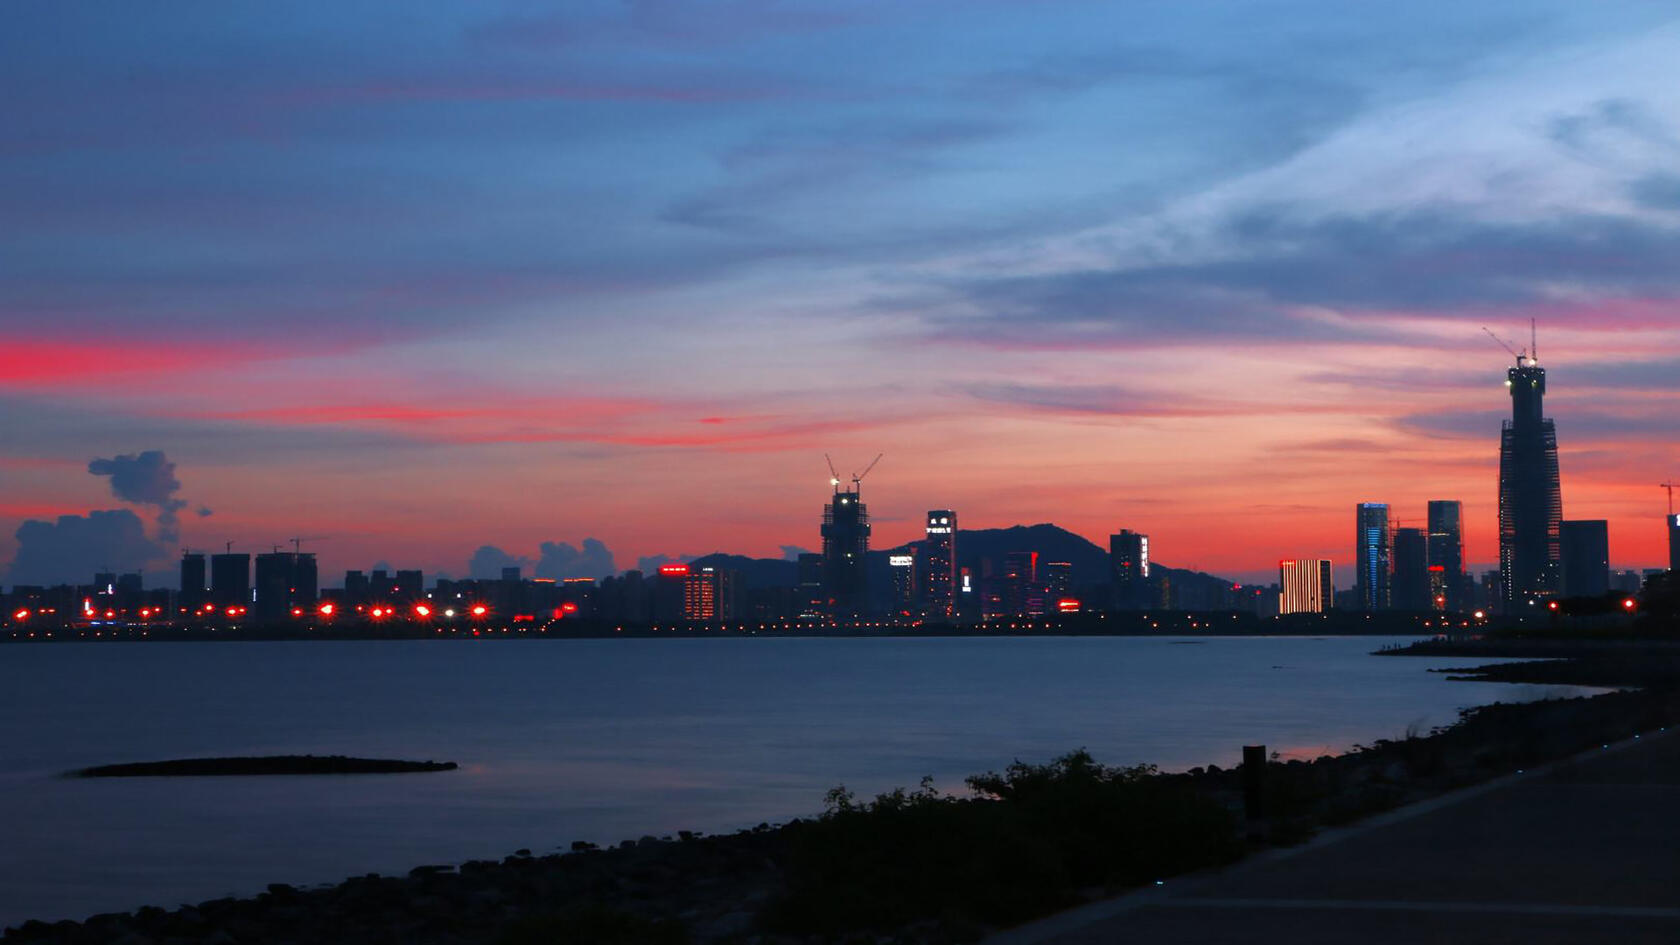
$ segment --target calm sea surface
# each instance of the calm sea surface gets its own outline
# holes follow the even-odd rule
[[[910,785],[929,773],[946,789],[961,789],[963,777],[1021,760],[1040,761],[1084,745],[1105,763],[1156,762],[1165,769],[1237,762],[1244,743],[1307,757],[1452,721],[1460,707],[1573,693],[1566,689],[1452,682],[1425,669],[1475,661],[1373,658],[1365,654],[1390,640],[1374,638],[1131,638],[746,639],[284,643],[68,644],[0,647],[0,925],[253,893],[271,882],[318,883],[367,872],[404,872],[415,865],[501,857],[523,846],[541,854],[583,839],[602,843],[684,829],[722,831],[819,811],[823,792],[841,782],[862,794]],[[199,756],[324,752],[461,763],[458,772],[388,776],[68,780],[58,774],[87,765]]]

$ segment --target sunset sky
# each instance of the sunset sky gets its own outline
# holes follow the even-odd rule
[[[379,561],[461,576],[482,544],[536,560],[542,543],[603,542],[620,570],[647,556],[816,548],[830,452],[844,474],[886,454],[864,485],[879,548],[916,538],[923,510],[950,506],[968,528],[1052,521],[1099,541],[1121,526],[1149,533],[1161,562],[1269,582],[1281,557],[1332,557],[1347,584],[1356,502],[1388,501],[1401,524],[1423,524],[1427,499],[1463,499],[1471,563],[1494,561],[1497,454],[1507,356],[1480,326],[1526,346],[1534,317],[1560,443],[1565,518],[1609,518],[1613,567],[1656,567],[1663,557],[1663,482],[1680,477],[1680,12],[1667,3],[917,2],[232,3],[26,2],[8,7],[0,60],[0,580],[30,519],[41,542],[106,527],[58,518],[129,508],[150,544],[65,561],[59,580],[86,580],[101,565],[169,571],[180,547],[263,551],[299,535],[321,558],[324,582]],[[181,488],[138,501],[89,461],[162,451]]]

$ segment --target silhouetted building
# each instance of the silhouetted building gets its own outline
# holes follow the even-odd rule
[[[1507,611],[1554,596],[1559,591],[1561,498],[1556,435],[1553,421],[1542,416],[1546,374],[1534,358],[1524,356],[1506,373],[1513,406],[1512,419],[1503,423],[1501,434],[1499,496],[1500,562]]]
[[[180,565],[180,583],[179,606],[188,610],[196,610],[204,604],[207,598],[207,563],[204,553],[183,553]]]
[[[892,611],[895,616],[914,613],[917,608],[917,556],[912,554],[890,555],[888,561],[891,575],[892,599]]]
[[[691,569],[686,562],[660,565],[654,583],[650,609],[651,619],[656,623],[685,619],[687,599],[687,582]]]
[[[915,578],[923,612],[932,619],[950,619],[955,615],[957,578],[955,541],[957,528],[957,516],[952,510],[931,510],[927,513],[926,536],[917,551],[918,563]]]
[[[1428,564],[1430,575],[1430,599],[1435,609],[1461,612],[1472,609],[1471,593],[1464,558],[1462,502],[1454,500],[1431,500],[1428,504]]]
[[[1124,529],[1110,536],[1110,557],[1112,590],[1115,608],[1119,610],[1134,610],[1147,609],[1155,605],[1150,570],[1149,540],[1147,535]]]
[[[522,570],[520,566],[502,567],[500,580],[507,582],[518,582],[522,580]]]
[[[1356,540],[1354,554],[1356,608],[1368,612],[1389,609],[1391,602],[1391,539],[1389,527],[1389,506],[1383,503],[1360,503],[1356,508]]]
[[[1331,609],[1335,594],[1331,561],[1327,559],[1280,560],[1280,588],[1278,598],[1278,610],[1281,614],[1326,612]]]
[[[392,580],[392,592],[391,596],[393,600],[410,603],[424,597],[424,585],[423,574],[422,570],[397,570]]]
[[[250,583],[251,555],[243,553],[226,553],[211,555],[211,601],[219,609],[237,606],[248,606],[251,602],[251,587]]]
[[[1029,550],[1005,553],[1002,573],[994,578],[997,586],[994,616],[1012,616],[1041,615],[1045,613],[1045,593],[1038,581],[1037,568],[1038,553]]]
[[[1561,591],[1564,597],[1596,597],[1609,592],[1608,525],[1606,520],[1574,520],[1560,522]]]
[[[813,617],[826,613],[826,601],[823,577],[823,567],[824,559],[822,554],[806,552],[799,554],[796,560],[797,572],[798,616]]]
[[[1392,556],[1393,570],[1391,589],[1391,605],[1393,609],[1407,611],[1424,611],[1432,609],[1431,586],[1427,552],[1428,544],[1426,531],[1416,528],[1396,528],[1393,534]]]
[[[1064,599],[1069,599],[1073,591],[1072,568],[1071,562],[1059,561],[1057,562],[1046,562],[1041,569],[1041,575],[1051,607]]]
[[[831,502],[825,505],[821,533],[823,541],[823,579],[828,613],[837,616],[856,616],[868,609],[868,590],[866,562],[871,529],[865,504],[861,501],[860,486],[843,492],[837,483]]]
[[[1680,513],[1670,514],[1667,521],[1668,527],[1669,570],[1680,573]]]
[[[369,602],[372,591],[368,577],[362,570],[348,570],[345,575],[344,582],[344,603],[352,608]]]

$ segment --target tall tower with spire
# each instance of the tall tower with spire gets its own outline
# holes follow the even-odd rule
[[[1506,383],[1512,399],[1513,417],[1503,423],[1501,438],[1499,496],[1500,564],[1507,613],[1518,613],[1539,602],[1558,595],[1560,578],[1560,552],[1561,494],[1556,434],[1553,421],[1542,414],[1547,372],[1539,365],[1535,344],[1528,351],[1517,354],[1515,366],[1508,369]]]

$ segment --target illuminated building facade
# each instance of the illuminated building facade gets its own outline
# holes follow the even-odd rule
[[[1328,611],[1334,598],[1332,563],[1327,559],[1280,560],[1280,581],[1279,610],[1280,614],[1303,613],[1320,613]]]
[[[1110,561],[1114,606],[1120,610],[1136,610],[1147,609],[1155,605],[1150,569],[1149,536],[1126,529],[1110,535]]]
[[[1561,591],[1564,597],[1596,597],[1609,593],[1608,524],[1606,520],[1575,520],[1560,522],[1560,560]]]
[[[923,613],[931,619],[952,619],[956,614],[957,573],[955,544],[957,528],[957,517],[954,511],[943,509],[928,511],[925,537],[917,552],[918,561],[915,578],[919,593]]]
[[[892,608],[894,615],[909,615],[915,611],[917,603],[916,556],[912,554],[889,555],[889,564],[893,594]]]
[[[1508,369],[1506,382],[1512,398],[1513,418],[1503,423],[1501,434],[1499,495],[1500,564],[1506,609],[1511,611],[1556,595],[1559,589],[1561,565],[1560,527],[1562,512],[1556,433],[1553,421],[1543,416],[1543,397],[1546,389],[1545,372],[1532,357],[1519,357],[1517,366]]]
[[[1391,599],[1391,537],[1389,529],[1389,506],[1383,503],[1360,503],[1356,508],[1356,539],[1354,553],[1356,610],[1376,611],[1389,609]]]
[[[1462,612],[1474,609],[1464,562],[1463,523],[1463,503],[1455,500],[1431,500],[1428,504],[1428,564],[1430,579],[1430,598],[1434,609]]]
[[[710,567],[692,568],[684,564],[682,573],[683,605],[683,619],[691,621],[719,621],[734,619],[733,594],[733,582],[731,572]]]
[[[855,616],[868,610],[868,587],[866,562],[871,529],[866,506],[862,501],[859,487],[842,491],[837,483],[831,502],[825,505],[821,530],[823,563],[822,574],[828,614],[836,616]]]

